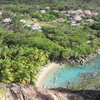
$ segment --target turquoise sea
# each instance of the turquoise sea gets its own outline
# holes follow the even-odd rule
[[[86,64],[84,65],[71,65],[73,66],[66,64],[67,65],[58,66],[60,67],[53,69],[55,70],[50,71],[43,81],[42,83],[41,83],[44,88],[51,88],[62,87],[66,87],[70,84],[75,85],[81,84],[83,82],[87,80],[89,80],[95,78],[93,79],[100,77],[100,59],[99,57],[97,58],[93,60],[92,60]]]

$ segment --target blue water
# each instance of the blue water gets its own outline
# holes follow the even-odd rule
[[[65,64],[67,65],[58,66],[60,67],[56,68],[50,72],[48,74],[45,78],[41,84],[44,88],[50,88],[63,87],[67,87],[68,84],[71,84],[76,85],[81,83],[87,80],[89,80],[95,78],[100,77],[100,58],[97,58],[84,65],[72,65],[74,66],[69,65]]]

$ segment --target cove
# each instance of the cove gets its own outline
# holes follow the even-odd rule
[[[87,80],[98,78],[100,77],[100,57],[99,57],[95,59],[94,59],[87,63],[83,65],[72,65],[72,66],[67,64],[60,66],[54,69],[48,73],[41,84],[44,88],[52,88],[63,87],[67,87],[69,84],[76,85],[80,84]]]

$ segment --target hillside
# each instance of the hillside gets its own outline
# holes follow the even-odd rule
[[[100,92],[98,91],[94,91],[90,90],[82,91],[83,90],[79,91],[75,91],[69,90],[63,88],[53,89],[47,89],[47,90],[40,88],[34,87],[30,85],[22,85],[12,84],[8,85],[4,84],[0,84],[0,100],[99,100],[100,94]]]
[[[0,0],[0,3],[46,3],[59,2],[71,2],[75,1],[84,2],[89,2],[87,3],[91,2],[95,2],[96,3],[100,1],[96,0]]]
[[[100,11],[100,7],[99,4],[100,6],[100,1],[98,0],[0,0],[0,4],[2,5],[3,4],[17,4],[20,5],[21,4],[30,5],[28,4],[35,5],[36,7],[37,3],[40,7],[40,8],[45,5],[48,5],[49,3],[49,6],[54,7],[59,7],[65,9],[65,8],[70,9],[76,9],[80,8],[85,9],[94,9]]]
[[[51,62],[67,63],[74,64],[78,63],[79,64],[84,64],[85,61],[97,54],[100,54],[100,12],[99,1],[95,0],[85,3],[88,1],[76,0],[42,0],[0,0],[1,5],[0,6],[0,82],[3,83],[13,83],[30,84],[34,85],[36,82],[37,77],[38,73],[43,67]],[[83,83],[82,86],[84,85]]]

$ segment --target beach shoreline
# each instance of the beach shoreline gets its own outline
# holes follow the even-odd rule
[[[51,62],[48,64],[44,66],[42,66],[42,67],[38,74],[37,73],[37,77],[36,84],[34,84],[38,87],[44,87],[42,85],[43,81],[48,73],[52,71],[54,69],[64,64],[70,64],[71,65],[72,64],[78,64],[83,65],[96,58],[96,57],[100,57],[98,54],[94,54],[90,55],[86,56],[88,57],[82,58],[81,61],[80,59],[78,63],[74,61],[74,63],[73,62],[72,60],[72,63],[68,62],[65,62],[63,63],[55,61]],[[82,61],[81,63],[79,62]]]
[[[42,83],[47,74],[52,70],[60,66],[60,63],[52,62],[42,68],[38,74],[37,77],[36,86],[38,87],[42,87]]]

